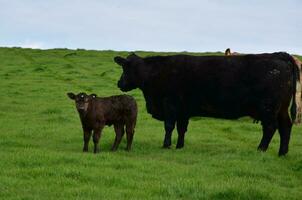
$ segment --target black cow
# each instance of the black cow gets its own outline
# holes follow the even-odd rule
[[[129,91],[136,88],[141,89],[145,98],[147,110],[153,117],[164,122],[165,130],[165,135],[163,147],[169,148],[171,144],[171,138],[172,132],[176,123],[178,134],[178,139],[176,148],[182,148],[184,145],[184,139],[188,124],[189,118],[193,116],[202,116],[229,119],[236,119],[243,116],[249,116],[262,122],[263,132],[263,136],[258,148],[260,151],[266,151],[276,129],[279,130],[281,140],[280,144],[279,155],[285,155],[288,151],[288,147],[292,124],[295,117],[296,107],[295,99],[296,83],[298,76],[298,70],[291,56],[286,53],[281,52],[270,54],[254,54],[238,56],[192,56],[188,55],[156,56],[142,58],[134,54],[129,55],[127,58],[115,57],[113,60],[123,68],[123,72],[117,86],[123,91]],[[288,108],[291,102],[293,100],[291,108],[291,119],[288,113]]]

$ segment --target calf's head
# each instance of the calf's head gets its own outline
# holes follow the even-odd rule
[[[80,112],[86,112],[88,109],[89,104],[92,99],[96,98],[96,96],[95,94],[87,95],[87,94],[82,92],[76,95],[75,94],[70,92],[71,93],[67,93],[68,97],[73,100],[75,101],[76,107],[78,111],[78,112],[82,113]]]
[[[141,85],[140,81],[141,77],[140,67],[143,62],[143,59],[138,56],[134,54],[130,54],[127,58],[123,58],[119,56],[115,57],[114,60],[117,64],[121,66],[123,70],[123,72],[117,85],[121,90],[122,91],[126,92],[137,88]]]

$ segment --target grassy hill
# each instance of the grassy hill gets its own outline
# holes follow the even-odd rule
[[[137,90],[128,93],[138,100],[139,110],[138,122],[131,153],[125,151],[125,137],[118,151],[113,153],[109,151],[114,138],[113,127],[105,127],[101,141],[102,152],[96,155],[92,154],[92,142],[88,153],[82,153],[82,134],[80,122],[73,102],[66,97],[67,92],[81,92],[95,93],[102,97],[121,93],[116,86],[122,69],[113,62],[113,57],[117,55],[126,56],[129,52],[73,50],[64,49],[38,50],[15,48],[0,48],[0,199],[169,199],[302,199],[302,126],[294,126],[289,152],[286,157],[278,158],[279,138],[278,132],[274,137],[267,153],[256,152],[256,148],[262,136],[260,124],[253,124],[251,119],[247,118],[239,120],[220,120],[208,118],[195,118],[190,121],[184,150],[175,150],[177,135],[174,131],[172,149],[166,150],[161,148],[163,137],[163,123],[153,119],[146,112],[145,104],[141,91]],[[141,56],[164,54],[153,52],[136,52]]]

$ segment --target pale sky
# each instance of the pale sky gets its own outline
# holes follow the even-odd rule
[[[302,0],[179,0],[84,0],[0,0],[0,46],[15,46],[46,49],[53,48],[69,48],[74,49],[78,48],[102,50],[121,50],[132,51],[136,50],[155,51],[174,51],[209,52],[224,51],[227,47],[235,51],[245,53],[253,53],[283,51],[294,54],[302,54]]]

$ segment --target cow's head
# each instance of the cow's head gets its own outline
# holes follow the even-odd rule
[[[79,112],[85,112],[87,111],[90,100],[96,98],[96,95],[94,94],[88,95],[85,93],[82,92],[76,95],[73,93],[67,93],[68,97],[73,100],[75,101],[76,107]]]
[[[114,60],[117,64],[121,66],[123,70],[123,72],[117,85],[122,91],[126,92],[137,88],[140,87],[141,82],[140,71],[140,65],[142,64],[143,60],[138,56],[134,54],[130,54],[127,58],[123,58],[119,56],[115,57]]]

